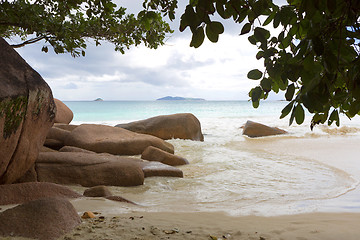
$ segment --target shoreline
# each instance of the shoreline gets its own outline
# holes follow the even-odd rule
[[[100,215],[93,219],[86,219],[72,232],[60,238],[61,240],[100,239],[175,239],[197,239],[201,240],[218,239],[259,239],[263,240],[270,239],[297,239],[319,239],[334,240],[343,239],[352,240],[359,239],[360,233],[359,223],[360,217],[360,213],[316,213],[268,217],[252,216],[243,216],[233,217],[220,212],[216,213],[178,213],[160,212],[156,213],[142,212],[133,212],[131,213],[116,215]]]
[[[256,240],[281,239],[307,240],[316,239],[336,240],[341,239],[354,240],[360,238],[360,186],[358,182],[355,189],[337,197],[329,199],[306,200],[299,209],[300,215],[295,212],[285,215],[276,215],[266,216],[266,214],[250,215],[230,215],[224,212],[188,212],[180,211],[174,205],[174,211],[154,211],[150,208],[135,206],[125,203],[120,203],[100,198],[70,200],[81,217],[84,211],[97,212],[96,217],[92,219],[82,219],[82,223],[71,232],[63,236],[59,240],[110,239],[142,239],[146,240],[151,239],[202,239],[206,240],[217,239],[252,239]],[[360,172],[357,144],[360,138],[356,136],[348,136],[314,137],[310,136],[299,138],[290,135],[286,137],[274,137],[254,139],[247,138],[242,142],[245,148],[256,148],[260,146],[266,154],[276,154],[281,148],[281,153],[291,157],[299,156],[306,161],[315,161],[348,174],[359,182]],[[21,240],[25,238],[0,238],[0,240],[9,239]],[[3,212],[7,206],[0,206]],[[292,144],[288,144],[290,138]]]

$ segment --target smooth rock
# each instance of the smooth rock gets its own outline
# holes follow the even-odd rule
[[[0,213],[0,236],[9,237],[22,237],[43,240],[54,240],[69,232],[81,223],[81,220],[71,203],[65,199],[49,198],[51,199],[42,199],[28,202]]]
[[[160,138],[165,140],[170,139],[188,139],[192,140],[203,141],[204,139],[203,135],[201,131],[201,125],[199,121],[193,114],[189,113],[180,113],[176,114],[156,116],[148,119],[132,122],[125,124],[119,124],[115,126],[126,129],[134,132],[152,135]]]
[[[4,39],[0,37],[0,130],[0,184],[6,184],[15,182],[20,177],[33,165],[38,155],[39,150],[44,143],[48,130],[53,124],[56,110],[51,90],[41,76],[24,61],[21,57]]]
[[[87,212],[84,212],[81,218],[85,219],[94,218],[95,218],[95,217],[94,213],[90,211],[85,211]]]
[[[55,119],[55,123],[61,123],[68,124],[72,121],[73,117],[73,113],[69,107],[61,101],[58,99],[54,98],[54,99],[56,106],[57,111],[56,112]]]
[[[104,186],[96,186],[85,190],[83,194],[84,196],[89,197],[102,197],[111,196],[112,194],[108,187]]]
[[[83,196],[66,187],[54,183],[40,182],[30,182],[28,183],[8,184],[4,185],[0,185],[0,205],[16,204],[20,204],[26,202],[40,199],[45,198],[77,198]]]
[[[275,135],[285,134],[288,132],[287,131],[280,129],[276,127],[271,127],[255,122],[251,121],[247,121],[244,127],[243,128],[243,135],[246,135],[250,137],[259,137]]]
[[[135,133],[121,128],[114,127],[103,125],[87,124],[83,124],[74,129],[63,142],[67,146],[73,146],[99,153],[108,153],[116,155],[137,155],[142,153],[146,147],[151,146],[159,148],[168,152],[173,153],[174,149],[172,145],[159,138],[153,136]]]
[[[91,151],[76,147],[70,146],[65,146],[61,148],[60,147],[59,152],[77,152],[92,153],[96,153],[92,151]]]
[[[71,131],[78,127],[78,125],[68,124],[58,123],[54,123],[54,127],[56,127],[64,130]]]
[[[155,161],[172,166],[184,165],[189,164],[188,160],[179,156],[172,154],[169,153],[155,147],[151,146],[148,146],[144,151],[141,156],[142,159],[150,161]]]
[[[134,186],[143,184],[144,178],[144,174],[139,160],[127,157],[121,157],[108,154],[99,154],[76,152],[41,152],[36,163],[36,169],[38,181],[44,182],[51,182],[61,184],[79,184],[86,187],[98,186],[99,185],[122,186]]]

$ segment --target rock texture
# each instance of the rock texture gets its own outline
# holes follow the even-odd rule
[[[190,163],[186,160],[186,159],[179,156],[174,155],[152,146],[148,146],[144,151],[141,156],[142,159],[150,161],[156,161],[172,166],[185,165]]]
[[[120,124],[115,126],[126,129],[134,132],[152,135],[160,138],[165,140],[170,139],[188,139],[192,140],[203,141],[204,139],[203,135],[201,131],[201,126],[199,121],[193,114],[189,113],[180,113],[176,114],[156,116],[148,119],[132,122],[125,124]]]
[[[111,196],[112,194],[110,190],[105,186],[96,186],[85,190],[83,195],[87,197],[104,197]]]
[[[274,135],[284,134],[288,133],[284,130],[280,129],[276,127],[271,127],[255,122],[251,121],[247,121],[244,127],[243,128],[243,135],[246,135],[250,137],[258,137],[269,136]]]
[[[41,182],[51,182],[61,184],[79,184],[86,187],[91,187],[100,185],[123,186],[134,186],[143,184],[144,178],[144,174],[140,165],[140,160],[124,157],[115,156],[108,154],[99,154],[76,152],[42,152],[39,155],[36,165],[37,180]]]
[[[54,100],[56,105],[56,109],[57,109],[55,117],[55,123],[61,123],[68,124],[72,121],[73,117],[73,113],[63,102],[58,99],[55,98]]]
[[[20,177],[32,166],[36,159],[40,148],[43,144],[47,133],[49,129],[53,124],[55,113],[55,106],[50,88],[38,73],[29,66],[18,54],[14,49],[7,44],[5,40],[0,37],[0,130],[0,184],[12,183]]]
[[[173,153],[174,149],[172,145],[159,138],[153,136],[135,133],[124,129],[103,125],[87,124],[83,124],[74,129],[65,140],[64,143],[67,146],[73,146],[99,153],[108,153],[118,155],[136,155],[140,154],[149,146],[153,146],[159,148],[168,152]]]
[[[43,240],[50,240],[57,239],[71,230],[81,223],[80,218],[72,205],[68,200],[62,199],[40,199],[42,200],[31,201],[5,211],[0,214],[0,236],[9,237],[22,237]]]
[[[45,198],[77,198],[83,196],[63,186],[51,183],[41,182],[29,182],[31,183],[8,184],[4,185],[0,185],[0,205],[16,204],[20,204],[26,202],[40,199]]]

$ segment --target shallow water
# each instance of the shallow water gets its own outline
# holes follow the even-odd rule
[[[360,137],[359,131],[360,127],[359,121],[346,122],[346,126],[341,128],[318,127],[314,132],[310,132],[308,124],[288,127],[287,119],[279,120],[278,115],[285,103],[279,102],[267,103],[258,111],[252,109],[247,102],[179,102],[174,103],[142,102],[112,102],[108,104],[101,102],[88,102],[83,104],[71,102],[66,104],[75,112],[75,123],[90,122],[113,125],[131,120],[137,120],[161,114],[169,114],[179,112],[192,112],[199,118],[205,138],[204,142],[177,139],[168,141],[175,146],[176,154],[188,159],[191,164],[180,167],[184,173],[184,178],[162,178],[158,177],[146,178],[144,186],[132,187],[111,187],[113,192],[137,203],[148,211],[222,211],[235,215],[245,215],[249,214],[266,215],[292,214],[317,210],[325,201],[337,198],[355,189],[359,182],[359,178],[348,172],[320,161],[315,157],[301,154],[307,148],[311,148],[311,141],[326,145],[329,139],[340,137],[346,141],[358,141]],[[242,135],[241,127],[247,120],[251,120],[283,128],[289,131],[289,135],[252,139],[248,138]],[[298,139],[309,140],[310,145],[306,146],[298,143]],[[123,212],[123,208],[114,208],[110,212]],[[83,113],[89,111],[90,107],[93,118]],[[328,151],[323,149],[321,153],[323,159]],[[351,157],[357,157],[357,149]],[[288,147],[297,144],[297,149]],[[97,114],[96,109],[102,113]]]

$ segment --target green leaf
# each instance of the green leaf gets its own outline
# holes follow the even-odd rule
[[[202,28],[201,26],[197,28],[193,33],[192,39],[190,43],[190,47],[194,47],[197,48],[201,46],[204,40],[205,36],[203,26]]]
[[[250,23],[246,23],[243,27],[241,31],[240,35],[243,35],[249,32],[250,32],[251,28],[251,24]]]
[[[224,31],[224,28],[222,24],[219,22],[214,22],[216,21],[212,22],[211,22],[206,25],[206,34],[209,40],[214,43],[218,41],[219,35],[220,33],[221,35]]]
[[[285,94],[285,97],[287,101],[291,101],[294,95],[295,91],[295,86],[296,85],[293,84],[289,85]]]
[[[256,55],[256,59],[258,59],[258,60],[262,58],[263,56],[264,58],[264,51],[259,51]]]
[[[280,120],[281,119],[285,117],[289,114],[293,107],[294,103],[294,101],[290,102],[287,106],[285,106],[281,112]]]
[[[268,25],[274,18],[275,17],[275,13],[271,13],[273,14],[270,14],[264,22],[263,25],[264,26]]]
[[[82,52],[81,52],[83,57],[85,57],[85,51],[83,49]]]
[[[251,92],[251,98],[252,102],[258,102],[260,99],[263,92],[261,88],[258,86],[254,88],[253,88]]]
[[[340,125],[339,115],[337,110],[335,109],[334,109],[329,118],[328,123],[329,127],[335,120],[337,126],[339,127]]]
[[[48,52],[48,47],[47,46],[43,46],[41,51],[42,51],[46,53]]]
[[[250,71],[249,71],[247,75],[248,78],[254,80],[258,80],[262,77],[263,73],[259,70],[258,69],[254,69]]]
[[[295,108],[295,117],[296,123],[300,125],[301,124],[304,122],[305,115],[304,110],[301,104],[298,104]]]
[[[263,91],[267,92],[271,91],[272,84],[271,80],[267,78],[263,78],[260,83],[261,88],[262,86]]]

